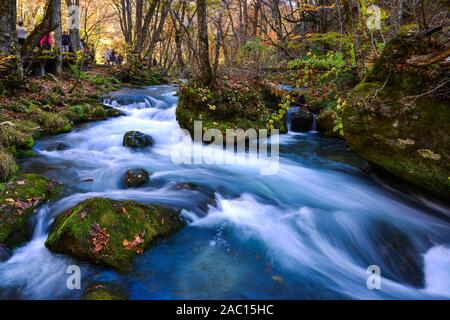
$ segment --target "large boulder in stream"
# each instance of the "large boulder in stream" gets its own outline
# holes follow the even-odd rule
[[[134,201],[117,201],[101,198],[93,198],[83,202],[61,214],[56,220],[50,232],[46,245],[53,252],[66,254],[74,258],[90,262],[94,264],[113,268],[119,271],[126,271],[131,265],[133,258],[152,246],[159,239],[170,236],[181,228],[183,223],[176,210],[162,206],[141,204]]]
[[[128,188],[137,188],[145,185],[149,183],[150,179],[150,175],[149,174],[146,170],[142,169],[135,169],[131,170],[128,170],[125,174],[123,178],[124,185]]]
[[[126,146],[132,148],[142,148],[152,146],[154,145],[154,141],[152,137],[141,132],[137,131],[129,131],[125,133],[123,140],[123,146]]]
[[[450,45],[447,37],[439,32],[430,34],[419,33],[411,35],[402,34],[387,44],[382,56],[376,63],[364,82],[358,85],[350,94],[343,115],[345,138],[352,149],[360,154],[382,172],[399,177],[444,199],[450,199],[450,84],[450,64],[442,53],[450,54]]]
[[[0,244],[7,245],[10,249],[22,244],[30,239],[32,235],[33,229],[28,220],[31,216],[40,205],[49,200],[57,197],[61,188],[61,185],[42,176],[34,174],[26,174],[18,177],[6,183],[0,192]]]

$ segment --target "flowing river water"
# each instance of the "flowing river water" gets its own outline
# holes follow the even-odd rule
[[[288,134],[280,136],[280,165],[278,174],[265,176],[260,174],[262,164],[206,165],[175,164],[171,159],[172,149],[190,147],[189,143],[172,141],[172,133],[179,128],[175,115],[177,100],[175,86],[165,85],[138,89],[122,89],[105,102],[123,111],[124,116],[82,126],[68,134],[51,137],[39,141],[34,149],[39,156],[24,160],[22,164],[26,171],[42,173],[65,184],[66,192],[64,198],[41,206],[33,218],[35,227],[33,240],[14,250],[11,259],[0,264],[0,298],[21,299],[79,299],[83,290],[67,290],[67,266],[76,264],[81,267],[83,287],[93,281],[111,282],[127,288],[131,299],[409,299],[450,298],[450,216],[448,208],[416,194],[406,194],[383,183],[364,173],[364,162],[341,141],[323,138],[316,133]],[[61,212],[90,197],[106,197],[116,199],[130,199],[180,208],[188,223],[181,231],[136,258],[130,272],[122,274],[49,252],[44,245],[52,222]],[[137,189],[124,189],[121,181],[125,170],[141,167],[152,173],[150,186]],[[122,146],[123,134],[130,130],[138,130],[152,136],[156,143],[152,148],[135,151]],[[190,182],[216,190],[217,207],[200,210],[195,206],[207,197],[203,192],[173,189],[173,185],[180,182]],[[378,265],[381,271],[381,289],[370,290],[367,286],[367,267]],[[64,150],[53,151],[48,147],[61,143],[69,147]]]

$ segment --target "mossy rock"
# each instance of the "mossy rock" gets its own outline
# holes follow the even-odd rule
[[[109,284],[101,283],[95,283],[88,286],[85,290],[81,299],[84,300],[128,300],[128,296],[125,291],[121,288],[117,286]]]
[[[29,218],[40,205],[46,201],[57,197],[61,189],[60,185],[39,175],[33,174],[27,174],[18,177],[4,185],[0,194],[0,243],[6,244],[10,248],[17,246],[30,239],[32,233],[32,229],[28,224]]]
[[[106,111],[102,105],[96,105],[92,107],[89,114],[91,120],[105,120],[107,117]]]
[[[0,182],[4,182],[8,180],[14,175],[17,173],[18,169],[15,159],[13,156],[4,150],[0,149]]]
[[[134,257],[154,244],[158,239],[170,236],[182,227],[183,223],[176,210],[161,206],[141,204],[134,201],[118,201],[102,198],[93,198],[83,202],[62,214],[56,219],[45,245],[53,252],[66,254],[74,258],[90,262],[97,265],[111,267],[119,271],[126,271],[130,266]]]
[[[447,80],[450,76],[450,65],[439,62],[418,68],[410,65],[406,62],[414,55],[423,55],[432,53],[439,48],[440,37],[437,33],[432,35],[434,46],[430,45],[428,37],[424,38],[417,35],[401,34],[387,44],[380,59],[376,61],[373,70],[368,74],[367,78],[350,92],[343,115],[345,138],[353,150],[359,153],[366,159],[382,169],[446,200],[450,199],[450,84]]]
[[[244,130],[253,129],[257,130],[269,128],[269,120],[273,114],[278,114],[282,109],[280,105],[282,101],[281,97],[272,93],[271,86],[267,84],[248,82],[243,82],[232,86],[224,81],[222,89],[211,89],[205,88],[198,84],[190,82],[191,83],[181,85],[179,92],[179,101],[176,113],[177,120],[181,128],[186,130],[194,137],[194,121],[202,121],[203,132],[209,129],[218,129],[225,139],[227,129],[235,130],[240,129]],[[281,116],[279,121],[273,124],[274,128],[279,129],[281,133],[285,133],[287,129]]]
[[[342,138],[339,134],[339,133],[334,131],[335,124],[337,117],[337,115],[335,111],[328,108],[327,109],[323,109],[319,114],[317,118],[317,123],[318,129],[325,137]]]
[[[69,120],[65,115],[53,112],[44,111],[40,110],[36,110],[32,117],[41,126],[41,130],[46,134],[54,134],[67,133],[72,130],[72,125]]]
[[[26,130],[13,123],[9,124],[11,125],[6,124],[4,125],[0,125],[0,146],[7,148],[29,149],[30,149],[34,146],[35,142],[31,131]]]
[[[411,104],[403,103],[399,94],[393,95],[390,87],[382,91],[373,86],[365,85],[365,90],[358,89],[353,92],[344,111],[343,118],[345,137],[351,148],[369,161],[391,173],[424,189],[437,196],[448,200],[450,196],[450,122],[450,103],[432,97],[418,99]],[[378,98],[374,98],[376,89]]]
[[[123,140],[123,146],[126,146],[132,148],[141,148],[153,146],[155,142],[153,138],[150,136],[141,132],[137,131],[129,131],[125,133]]]

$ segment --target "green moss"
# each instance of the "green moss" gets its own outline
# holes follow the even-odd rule
[[[106,119],[106,112],[103,106],[99,104],[95,103],[83,103],[81,104],[77,104],[72,106],[66,111],[65,116],[69,118],[72,121],[76,123],[80,123],[88,121],[93,121],[102,120]]]
[[[64,253],[81,260],[86,260],[99,265],[111,267],[124,272],[130,265],[133,259],[137,254],[136,250],[127,249],[124,245],[124,240],[131,242],[138,235],[145,241],[134,249],[145,249],[151,246],[157,239],[170,235],[182,226],[181,221],[174,210],[159,206],[146,205],[131,201],[123,202],[100,198],[93,198],[85,201],[60,215],[53,226],[46,243],[47,248],[55,252]],[[101,228],[105,228],[110,236],[107,245],[97,252],[94,251],[91,232],[94,224],[98,224]]]
[[[31,174],[27,174],[19,176],[5,184],[3,190],[0,195],[0,206],[2,214],[0,216],[0,243],[3,243],[12,248],[26,241],[31,237],[32,231],[28,224],[28,219],[38,206],[49,199],[53,199],[58,196],[60,189],[59,185],[39,175]]]
[[[102,120],[106,119],[106,112],[103,106],[101,105],[97,105],[93,107],[92,107],[89,114],[90,115],[90,119],[95,120]]]
[[[32,115],[36,118],[35,119],[41,127],[45,134],[53,134],[66,133],[72,131],[72,126],[68,119],[61,115],[57,113],[39,110]]]
[[[22,131],[14,124],[10,125],[6,124],[4,125],[0,125],[0,145],[7,148],[12,147],[16,147],[22,149],[31,149],[34,145],[35,142],[31,133]]]
[[[111,284],[101,283],[95,283],[86,288],[82,297],[82,300],[128,300],[128,296],[123,289],[117,286]]]
[[[4,182],[8,180],[10,178],[17,173],[18,169],[18,167],[15,160],[13,156],[3,150],[0,149],[0,182]]]

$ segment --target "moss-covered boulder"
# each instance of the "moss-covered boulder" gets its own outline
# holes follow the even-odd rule
[[[114,118],[118,117],[125,116],[125,113],[115,108],[107,107],[106,109],[105,107],[106,115],[109,118]]]
[[[335,125],[336,125],[337,113],[333,110],[329,108],[322,110],[317,117],[317,126],[319,131],[326,137],[341,138],[341,137],[338,132],[334,131]]]
[[[49,180],[39,175],[30,174],[20,176],[13,180],[3,185],[0,192],[0,243],[6,245],[10,248],[17,246],[30,239],[32,235],[32,228],[28,223],[30,216],[35,212],[36,208],[46,201],[55,198],[59,193],[61,186],[57,183]]]
[[[86,288],[81,299],[84,300],[128,300],[128,296],[126,292],[121,288],[117,286],[109,284],[101,283],[94,283]]]
[[[69,255],[74,258],[87,261],[102,266],[111,267],[122,272],[128,269],[134,257],[153,245],[158,239],[169,236],[181,228],[183,224],[176,210],[161,206],[141,204],[133,201],[117,201],[101,198],[93,198],[83,202],[61,214],[56,220],[45,244],[51,251]]]
[[[427,44],[427,38],[416,36],[401,35],[387,45],[383,55],[375,64],[374,68],[365,81],[356,87],[349,96],[343,115],[345,137],[352,149],[380,168],[425,189],[438,196],[448,200],[450,196],[450,84],[450,65],[442,60],[419,67],[411,64],[412,57],[427,57],[437,50],[439,53],[439,37],[433,40],[433,46]]]
[[[179,101],[176,113],[177,120],[181,128],[187,130],[194,137],[194,125],[195,121],[202,121],[202,130],[213,129],[217,129],[221,131],[224,137],[226,137],[226,130],[229,129],[235,130],[240,129],[246,130],[251,129],[279,129],[282,134],[288,131],[283,120],[287,111],[284,105],[282,97],[273,93],[272,86],[266,83],[237,79],[227,79],[222,82],[219,87],[214,89],[203,87],[200,83],[191,82],[180,85],[179,94]]]

